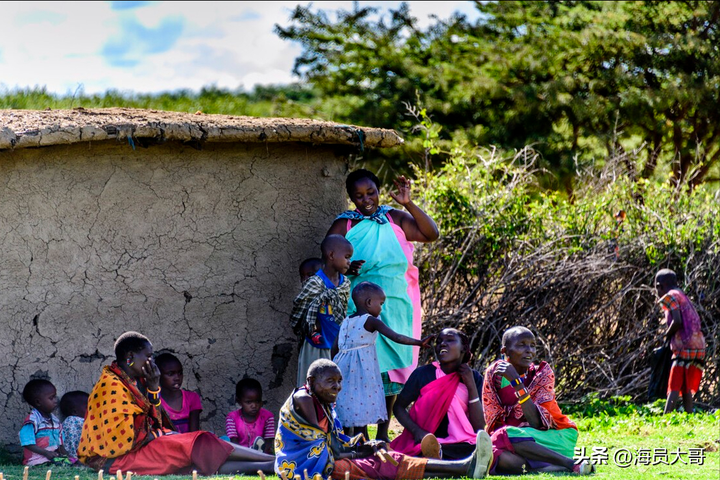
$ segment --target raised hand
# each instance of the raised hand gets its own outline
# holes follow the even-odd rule
[[[389,193],[392,198],[398,203],[403,206],[405,206],[411,202],[411,181],[402,175],[394,181],[397,191],[397,192],[390,191]]]
[[[509,381],[519,378],[519,376],[516,370],[512,364],[508,362],[504,361],[500,361],[497,366],[495,372],[499,375],[505,378]]]
[[[154,391],[158,389],[160,385],[160,378],[161,374],[159,369],[152,358],[149,358],[142,367],[142,372],[145,379],[146,388]]]

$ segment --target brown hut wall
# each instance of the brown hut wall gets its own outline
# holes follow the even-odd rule
[[[201,152],[174,142],[135,151],[126,143],[110,142],[0,151],[0,326],[0,356],[6,360],[0,364],[0,444],[17,446],[17,432],[30,407],[22,401],[22,387],[32,376],[49,378],[61,394],[71,390],[90,390],[104,365],[112,361],[114,339],[125,330],[137,330],[151,337],[156,351],[169,350],[181,358],[185,371],[185,388],[199,392],[203,398],[202,428],[223,432],[225,415],[234,407],[234,384],[245,375],[258,379],[265,389],[266,406],[275,412],[294,385],[296,370],[296,340],[288,326],[288,316],[299,285],[297,265],[303,258],[319,255],[319,243],[332,219],[346,205],[343,184],[348,162],[331,147],[300,144],[208,144]]]

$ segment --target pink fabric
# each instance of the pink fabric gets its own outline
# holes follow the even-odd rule
[[[686,295],[680,289],[672,289],[659,301],[665,312],[665,323],[669,326],[672,322],[672,314],[668,306],[673,304],[672,299],[677,302],[680,312],[682,323],[681,327],[671,340],[671,350],[676,355],[683,350],[704,350],[706,346],[705,340],[701,330],[701,323],[699,315]]]
[[[272,413],[266,409],[261,408],[254,423],[249,423],[245,422],[239,409],[229,413],[226,422],[226,433],[228,437],[238,439],[238,444],[249,448],[257,437],[268,438],[274,437],[274,418]],[[272,427],[272,433],[268,435],[270,428],[267,427]]]
[[[202,411],[202,404],[200,396],[195,392],[182,390],[182,405],[180,410],[173,410],[161,396],[161,404],[172,421],[179,433],[185,433],[189,432],[189,426],[188,421],[190,412],[199,410]]]
[[[404,232],[400,226],[394,223],[389,213],[388,218],[397,237],[399,243],[407,259],[408,265],[405,276],[405,279],[408,286],[407,293],[413,306],[413,317],[412,322],[414,338],[420,338],[422,334],[422,309],[419,286],[419,270],[413,263],[414,245],[408,241]],[[413,346],[413,357],[412,364],[405,368],[388,371],[389,379],[394,382],[405,384],[412,372],[416,369],[418,364],[419,348]]]
[[[468,391],[465,383],[459,382],[447,413],[448,417],[448,437],[438,439],[439,443],[463,443],[476,444],[476,433],[468,417]],[[436,367],[436,378],[439,379],[446,376],[440,367],[438,362],[432,362]]]
[[[443,419],[448,412],[455,397],[455,393],[460,383],[460,376],[456,373],[440,377],[423,387],[418,398],[409,412],[410,418],[421,428],[429,432],[435,432]],[[390,443],[390,448],[394,451],[400,452],[410,456],[417,456],[421,454],[421,445],[416,443],[410,431],[406,428],[402,434]]]

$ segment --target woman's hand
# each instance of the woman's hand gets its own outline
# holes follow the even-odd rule
[[[462,363],[457,371],[462,381],[466,386],[475,385],[475,381],[473,371],[467,363]]]
[[[374,455],[381,449],[387,449],[387,445],[385,441],[372,440],[366,442],[362,445],[357,448],[358,457],[362,458],[369,457]]]
[[[390,191],[389,194],[396,202],[404,207],[411,202],[411,181],[402,175],[395,180],[394,181],[395,185],[397,188],[397,192]]]
[[[353,261],[352,261],[346,273],[346,275],[358,275],[359,271],[362,266],[366,261],[364,260],[355,260]]]
[[[157,391],[160,387],[160,376],[161,374],[159,369],[152,358],[149,358],[143,366],[142,364],[142,372],[145,379],[146,388],[150,390]]]
[[[512,364],[508,362],[504,361],[500,361],[496,369],[495,373],[505,378],[509,381],[519,378],[519,376],[516,370]]]

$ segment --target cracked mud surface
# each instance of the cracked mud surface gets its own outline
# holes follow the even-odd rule
[[[114,339],[125,330],[138,330],[152,339],[156,351],[170,350],[183,361],[186,388],[197,391],[203,398],[202,428],[223,433],[225,415],[234,407],[234,384],[245,375],[259,379],[269,408],[275,413],[294,386],[297,353],[296,340],[287,323],[292,301],[300,286],[296,267],[303,258],[319,255],[319,244],[334,217],[345,207],[344,180],[347,162],[329,147],[294,144],[212,144],[199,151],[173,142],[135,151],[126,144],[105,142],[0,152],[0,237],[1,241],[0,296],[0,355],[6,360],[0,364],[0,444],[17,444],[17,432],[29,408],[22,400],[21,389],[31,377],[49,378],[61,394],[74,389],[90,391],[103,366],[112,360]]]

